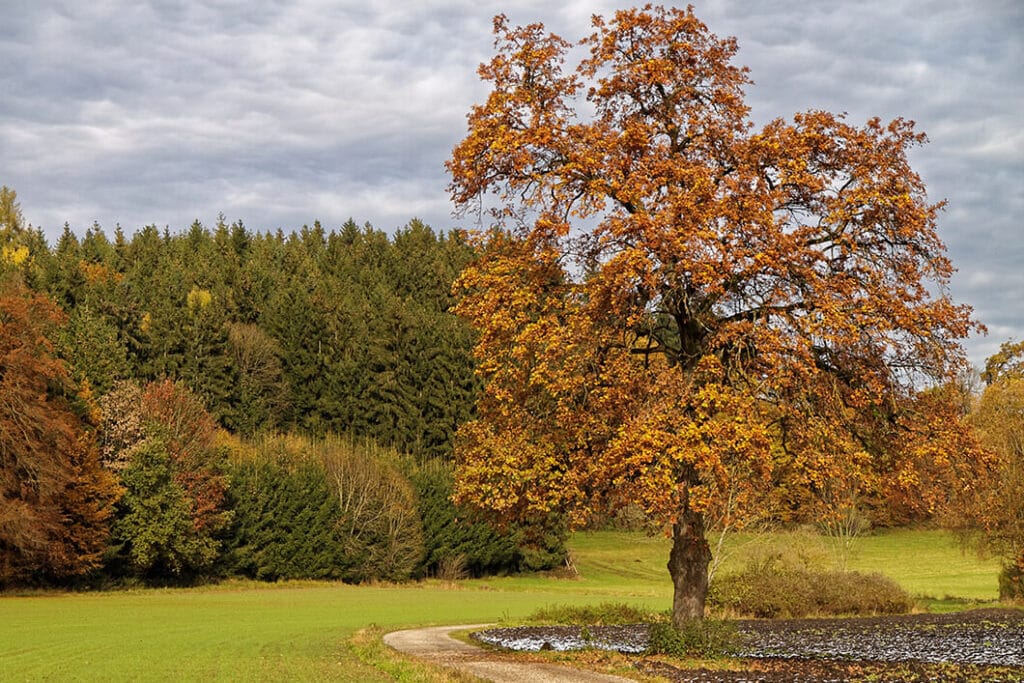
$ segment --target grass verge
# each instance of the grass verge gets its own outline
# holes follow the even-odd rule
[[[360,629],[346,642],[346,650],[353,658],[363,664],[376,674],[383,674],[383,680],[390,680],[402,683],[475,683],[476,679],[453,670],[433,667],[400,654],[384,645],[382,638],[388,631],[374,624],[366,628]]]

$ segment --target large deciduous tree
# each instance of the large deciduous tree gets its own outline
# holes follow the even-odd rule
[[[594,20],[595,33],[574,46],[536,24],[517,28],[496,17],[496,56],[479,70],[492,92],[468,117],[468,133],[448,161],[455,203],[494,216],[494,228],[479,237],[482,256],[461,274],[459,312],[478,328],[477,369],[485,383],[476,418],[459,430],[457,498],[520,519],[564,509],[578,525],[596,511],[634,503],[674,538],[668,568],[675,584],[674,622],[703,617],[710,552],[705,536],[705,516],[728,494],[730,510],[750,509],[768,486],[792,486],[822,497],[838,471],[853,472],[860,485],[884,485],[886,471],[897,471],[898,449],[884,456],[862,428],[924,384],[952,377],[964,359],[958,341],[974,327],[967,308],[953,304],[945,291],[952,269],[935,228],[940,205],[929,203],[922,181],[908,164],[907,150],[925,140],[908,120],[851,125],[841,116],[814,110],[755,129],[744,101],[748,70],[731,64],[737,43],[714,36],[692,11],[648,7]],[[585,55],[571,71],[564,62],[580,53]]]
[[[113,478],[103,469],[86,421],[76,409],[74,389],[66,364],[56,357],[51,339],[64,318],[57,306],[43,295],[31,292],[17,281],[0,279],[0,588],[22,582],[79,575],[97,567],[104,550],[113,504],[120,492]]]

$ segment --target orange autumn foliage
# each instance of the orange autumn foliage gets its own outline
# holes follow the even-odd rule
[[[64,318],[57,306],[41,294],[31,292],[14,280],[0,281],[0,587],[58,577],[77,576],[99,566],[109,532],[108,523],[120,491],[113,477],[103,469],[88,426],[72,407],[74,391],[66,365],[55,354],[51,339]]]
[[[911,395],[913,386],[950,379],[965,362],[958,342],[975,327],[967,307],[955,305],[945,292],[952,268],[935,228],[941,204],[930,203],[906,153],[925,139],[908,120],[851,125],[841,116],[814,110],[755,129],[744,101],[748,70],[731,64],[737,42],[718,38],[688,10],[647,7],[594,18],[594,33],[573,44],[536,25],[512,28],[502,15],[494,20],[496,55],[479,69],[492,91],[468,116],[468,131],[448,162],[453,200],[463,210],[490,217],[495,227],[476,236],[482,255],[460,277],[458,311],[478,329],[476,357],[484,387],[476,418],[459,431],[457,498],[510,518],[562,511],[578,526],[599,511],[635,504],[675,538],[670,568],[676,587],[675,621],[702,616],[709,550],[704,539],[705,521],[727,494],[739,516],[780,484],[812,492],[851,472],[860,486],[881,487],[892,465],[862,442],[862,417]],[[565,61],[586,52],[573,69]]]

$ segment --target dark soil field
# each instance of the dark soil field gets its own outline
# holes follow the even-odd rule
[[[738,682],[901,681],[1024,681],[1024,610],[990,609],[938,615],[929,614],[863,618],[737,621],[744,643],[737,656],[743,670],[684,669],[662,658],[642,656],[636,663],[638,670],[678,682]],[[638,654],[647,648],[647,629],[644,625],[596,627],[522,627],[490,630],[472,635],[482,642],[515,650],[569,650],[589,647]]]

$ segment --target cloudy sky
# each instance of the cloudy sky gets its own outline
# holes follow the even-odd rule
[[[96,221],[110,232],[117,223],[129,232],[149,223],[179,231],[197,219],[210,226],[220,213],[253,229],[296,229],[317,219],[333,228],[351,217],[389,231],[418,216],[439,230],[454,227],[443,162],[465,130],[465,113],[486,94],[474,71],[492,50],[491,17],[503,11],[514,24],[540,21],[570,40],[589,32],[591,13],[611,14],[621,2],[448,0],[5,0],[0,15],[0,183],[17,190],[25,218],[54,239],[67,221],[79,234]],[[968,352],[976,365],[1008,338],[1024,339],[1024,52],[1024,4],[1018,0],[881,0],[841,1],[775,0],[694,0],[696,14],[717,33],[739,38],[739,62],[752,68],[748,101],[758,122],[812,108],[846,111],[857,124],[873,116],[913,118],[932,141],[912,156],[934,199],[949,200],[939,228],[958,271],[952,287],[955,298],[973,306],[990,335],[968,341]]]

